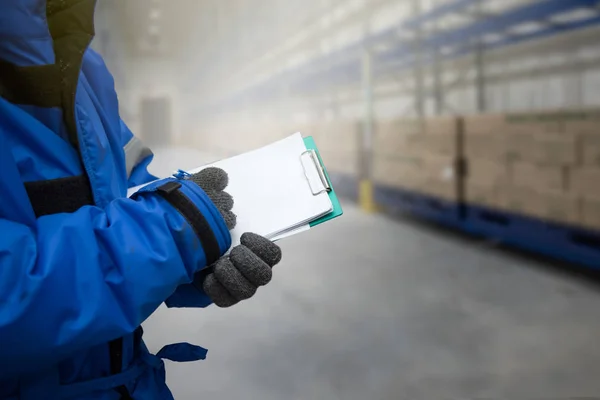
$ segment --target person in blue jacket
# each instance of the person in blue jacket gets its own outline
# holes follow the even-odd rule
[[[141,323],[163,302],[172,307],[231,306],[254,295],[257,289],[271,280],[271,269],[281,258],[280,248],[264,238],[250,233],[243,235],[241,244],[228,252],[231,242],[229,231],[234,226],[233,199],[226,193],[227,177],[223,170],[209,169],[192,177],[184,175],[158,180],[146,170],[153,156],[121,121],[113,80],[100,55],[87,48],[94,35],[93,22],[95,0],[1,0],[0,11],[0,399],[133,399],[148,400],[173,398],[166,385],[163,358],[181,362],[205,358],[206,350],[185,342],[167,346],[153,356],[142,341]],[[148,183],[129,199],[126,189]]]

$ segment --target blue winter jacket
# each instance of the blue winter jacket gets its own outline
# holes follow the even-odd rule
[[[191,182],[172,178],[148,185],[129,200],[126,196],[127,189],[156,179],[145,170],[152,157],[121,121],[113,81],[101,57],[87,47],[93,36],[94,0],[1,0],[0,5],[0,399],[172,399],[165,385],[164,365],[160,357],[182,361],[203,358],[203,350],[185,343],[165,349],[157,356],[149,354],[138,327],[164,301],[170,306],[206,306],[211,302],[192,280],[201,269],[228,250],[231,240],[226,225],[206,194]]]

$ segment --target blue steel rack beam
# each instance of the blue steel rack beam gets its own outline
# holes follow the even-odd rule
[[[492,33],[506,31],[507,28],[513,27],[524,23],[542,21],[557,15],[563,14],[572,10],[582,8],[594,8],[598,2],[597,0],[546,0],[513,10],[508,11],[504,14],[484,19],[461,29],[456,30],[452,32],[445,32],[430,39],[428,45],[434,47],[440,47],[464,42],[473,38]]]
[[[398,31],[403,30],[412,30],[414,27],[432,20],[463,11],[467,7],[478,2],[478,0],[458,0],[446,4],[435,9],[429,11],[417,17],[404,21],[398,25],[384,30],[369,36],[360,41],[351,44],[301,66],[288,70],[284,71],[257,85],[247,88],[237,95],[235,99],[231,99],[225,102],[230,105],[237,103],[243,103],[244,99],[255,98],[262,93],[265,93],[263,86],[276,86],[286,81],[287,77],[319,72],[321,66],[334,64],[344,58],[351,57],[353,62],[360,63],[360,50],[380,43],[384,43],[397,40]],[[335,71],[332,75],[336,75]]]
[[[586,19],[565,23],[547,25],[546,27],[531,33],[516,35],[506,35],[495,42],[483,44],[486,51],[493,50],[503,47],[519,43],[552,36],[558,34],[589,27],[600,24],[600,13]],[[381,68],[377,72],[383,72],[392,70],[397,71],[405,68],[409,68],[412,64],[410,59],[406,59],[397,58],[395,63],[391,63],[389,58],[380,63]],[[445,54],[445,59],[450,59],[462,56],[473,52],[473,43],[468,43],[462,46],[454,48]]]
[[[463,11],[478,0],[459,0],[444,5],[378,33],[301,66],[282,72],[268,80],[243,91],[233,98],[225,102],[222,106],[240,104],[250,99],[254,100],[275,95],[282,84],[294,91],[304,91],[311,90],[325,84],[338,84],[350,82],[358,82],[360,78],[360,50],[368,46],[396,41],[392,49],[376,55],[375,64],[375,73],[408,68],[413,64],[412,49],[409,42],[397,40],[398,32],[402,30],[412,30],[419,26],[443,17]],[[600,13],[598,13],[599,0],[544,0],[509,10],[503,14],[489,16],[452,31],[442,31],[424,38],[422,42],[423,50],[432,50],[455,46],[450,51],[443,54],[440,60],[461,56],[473,51],[472,39],[492,34],[505,35],[499,41],[484,44],[484,49],[488,50],[590,26],[600,24]],[[548,23],[549,19],[580,9],[594,10],[596,14],[588,19],[565,23]],[[530,22],[539,22],[546,25],[538,31],[526,34],[506,34],[508,29]]]
[[[505,35],[500,40],[490,43],[484,43],[483,49],[487,51],[522,42],[546,37],[565,32],[600,24],[600,17],[598,13],[586,19],[572,22],[546,24],[549,18],[582,8],[593,9],[598,1],[582,0],[578,1],[554,0],[546,0],[521,8],[516,9],[500,16],[488,18],[503,22],[502,24],[494,23],[486,25],[486,21],[477,22],[461,29],[455,34],[440,33],[427,41],[424,46],[434,49],[458,43],[463,44],[444,54],[445,60],[465,55],[474,51],[473,39],[488,34],[501,34]],[[396,49],[380,54],[376,60],[378,67],[375,72],[398,71],[414,66],[410,45],[400,44]],[[524,23],[541,21],[547,25],[536,32],[524,34],[506,34],[506,30]],[[335,75],[342,76],[353,70],[352,77],[344,82],[349,82],[358,80],[360,73],[347,64],[341,65]],[[311,87],[308,82],[298,82],[298,89]],[[323,75],[322,80],[327,80],[330,78]],[[432,59],[425,59],[430,64]]]
[[[595,0],[547,0],[525,7],[516,9],[500,16],[489,18],[452,32],[443,32],[429,39],[424,40],[423,47],[438,48],[465,42],[466,44],[445,54],[445,57],[450,58],[466,54],[474,50],[470,40],[485,35],[503,33],[510,28],[525,23],[543,21],[554,16],[578,9],[585,8],[592,9],[599,2]],[[520,35],[510,35],[496,42],[484,45],[485,50],[489,50],[517,43],[540,38],[567,31],[591,26],[600,23],[600,14],[588,19],[569,23],[553,24],[532,33]],[[379,55],[377,59],[378,66],[384,66],[404,61],[401,66],[408,67],[405,58],[411,56],[410,45],[400,44],[394,50],[385,52]]]
[[[411,19],[401,23],[399,28],[411,29],[415,29],[424,24],[447,16],[453,14],[460,12],[474,4],[478,3],[478,0],[457,0],[459,1],[449,2]]]
[[[544,22],[551,17],[582,8],[591,9],[595,9],[599,0],[546,0],[523,7],[511,10],[501,15],[489,17],[462,28],[453,31],[440,33],[424,40],[424,46],[436,48],[455,45],[458,43],[464,43],[481,36],[494,33],[504,32],[508,29],[525,23],[536,22]]]

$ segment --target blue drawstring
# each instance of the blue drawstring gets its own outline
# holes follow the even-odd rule
[[[175,178],[183,180],[183,179],[187,179],[192,175],[187,172],[183,170],[179,169],[173,175]]]
[[[189,362],[202,360],[206,359],[207,352],[208,350],[199,346],[184,342],[182,343],[177,343],[164,346],[156,355],[158,357],[162,359],[166,359],[177,362]]]
[[[55,394],[61,399],[74,398],[78,398],[93,392],[111,390],[115,388],[135,381],[145,370],[149,366],[155,368],[161,368],[160,359],[165,359],[177,362],[191,362],[205,359],[207,354],[207,349],[184,342],[172,344],[165,346],[154,356],[150,354],[146,351],[142,351],[138,360],[132,365],[125,370],[118,374],[76,383],[60,386]]]

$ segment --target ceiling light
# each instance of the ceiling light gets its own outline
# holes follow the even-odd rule
[[[151,8],[149,14],[150,19],[154,20],[159,19],[161,14],[161,10],[157,8]]]

